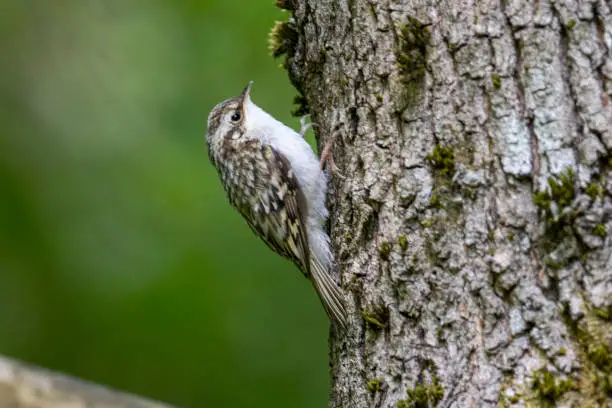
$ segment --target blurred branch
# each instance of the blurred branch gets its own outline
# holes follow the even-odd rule
[[[61,407],[82,408],[170,408],[170,406],[125,393],[112,390],[105,387],[44,369],[32,366],[0,356],[0,407],[23,408],[57,408]]]

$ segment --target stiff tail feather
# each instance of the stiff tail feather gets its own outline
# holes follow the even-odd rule
[[[345,304],[344,296],[339,286],[333,279],[329,272],[316,257],[311,256],[311,279],[316,290],[330,319],[342,329],[346,329],[347,325],[347,314]]]

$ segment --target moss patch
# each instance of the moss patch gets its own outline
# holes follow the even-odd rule
[[[400,26],[400,48],[396,54],[398,64],[401,72],[406,82],[420,81],[424,77],[426,65],[427,49],[427,45],[429,44],[431,35],[428,27],[416,19],[409,16],[406,25]]]
[[[451,184],[452,178],[455,172],[455,155],[452,148],[441,145],[436,145],[431,153],[425,157],[434,170],[434,186],[431,193],[429,203],[431,208],[446,210],[438,217],[436,217],[436,224],[442,225],[447,222],[451,222],[456,223],[462,211],[462,202],[452,199],[451,195],[453,189]],[[426,228],[431,226],[434,222],[426,219],[420,222]]]
[[[510,403],[515,404],[520,401],[520,396],[518,395],[513,395],[509,397],[508,400]]]
[[[593,230],[593,234],[599,236],[603,238],[605,238],[607,234],[606,231],[605,225],[601,224],[598,224]]]
[[[300,94],[295,96],[293,102],[296,107],[291,111],[291,115],[295,117],[301,117],[310,113],[310,109],[307,100],[303,94]]]
[[[381,390],[382,380],[381,378],[377,378],[369,381],[368,382],[366,386],[368,391],[371,393],[375,393]]]
[[[545,190],[534,194],[533,199],[536,206],[546,212],[550,217],[552,214],[550,206],[553,201],[561,208],[569,206],[575,197],[575,175],[573,169],[570,167],[560,175],[558,179],[551,177],[548,178],[548,182],[549,190]]]
[[[576,344],[576,350],[580,366],[580,370],[576,390],[583,398],[586,405],[601,406],[612,397],[612,353],[609,333],[612,333],[612,325],[609,318],[612,306],[603,308],[590,308],[580,322],[573,321],[566,307],[562,315],[570,333]]]
[[[430,207],[435,208],[443,208],[443,206],[441,202],[440,197],[437,190],[433,190],[430,196],[429,205]]]
[[[386,307],[382,306],[373,306],[371,305],[368,309],[361,312],[361,314],[365,322],[367,327],[375,331],[378,331],[386,327],[389,317],[389,311]]]
[[[561,379],[555,376],[549,371],[544,368],[533,373],[533,377],[531,387],[539,401],[542,407],[553,407],[557,406],[557,401],[567,392],[574,388],[573,382],[569,379]]]
[[[501,88],[501,78],[500,76],[496,74],[492,74],[491,77],[492,83],[494,87],[494,88],[498,89]]]
[[[438,172],[442,175],[448,177],[452,177],[454,173],[455,166],[454,161],[454,154],[451,148],[440,145],[436,145],[431,153],[426,156],[427,160],[431,163],[434,168]]]
[[[612,322],[612,305],[610,305],[610,306],[598,308],[594,308],[593,311],[594,315],[599,318],[605,321]]]
[[[539,208],[543,215],[547,233],[550,243],[557,244],[562,241],[564,237],[571,235],[572,231],[572,224],[576,214],[572,211],[567,211],[571,206],[576,195],[575,184],[575,175],[572,168],[569,168],[556,179],[551,176],[548,180],[548,188],[533,195],[534,204]]]
[[[602,186],[598,183],[591,183],[585,188],[585,193],[591,197],[591,199],[595,199],[600,196],[603,195],[603,191]]]
[[[408,245],[406,236],[400,236],[398,239],[398,243],[401,249],[405,251],[407,249],[407,245]]]
[[[381,322],[375,317],[369,313],[365,311],[362,311],[362,316],[364,319],[369,325],[379,329],[385,327],[385,324]]]
[[[408,102],[414,101],[420,94],[423,88],[426,70],[427,56],[427,46],[430,42],[431,34],[428,26],[423,24],[415,18],[409,17],[407,23],[399,28],[399,46],[395,53],[398,66],[402,79],[402,83],[405,85]]]
[[[428,218],[421,220],[421,225],[425,228],[430,228],[433,224],[434,223],[433,219],[429,218]]]
[[[295,0],[278,0],[275,4],[275,6],[283,10],[294,11],[296,8]]]
[[[461,194],[460,187],[454,186],[452,182],[453,175],[455,174],[455,161],[456,157],[452,148],[441,145],[436,145],[430,154],[426,155],[426,159],[433,169],[433,185],[429,199],[429,208],[435,210],[425,213],[429,216],[420,220],[421,226],[425,229],[432,229],[426,233],[428,238],[425,243],[425,253],[429,262],[433,265],[439,265],[439,250],[435,244],[442,240],[447,232],[449,223],[455,225],[459,222],[460,218],[463,213],[463,200],[458,196]]]
[[[391,249],[391,245],[386,241],[383,241],[381,245],[378,249],[378,251],[382,259],[388,261],[390,256]]]
[[[286,68],[289,66],[291,58],[294,56],[298,41],[299,34],[293,22],[289,20],[287,21],[276,21],[268,36],[268,47],[270,53],[275,59],[285,55],[285,59],[280,67]],[[299,80],[292,75],[290,70],[288,70],[290,80],[299,93],[294,99],[294,104],[298,106],[291,112],[292,116],[300,117],[310,113],[309,107]],[[286,0],[284,1],[279,1],[275,4],[280,8],[292,11],[295,7],[294,0]]]
[[[438,385],[432,385],[428,386],[420,384],[416,384],[414,388],[410,389],[407,389],[408,398],[405,400],[398,401],[397,406],[399,408],[425,408],[436,407],[442,398],[444,393],[442,388]]]
[[[605,345],[596,343],[591,345],[587,350],[589,358],[598,369],[606,373],[612,372],[612,357],[608,349]]]
[[[413,388],[407,388],[407,399],[398,401],[396,407],[399,408],[431,408],[437,406],[444,396],[444,390],[439,380],[436,369],[432,362],[429,359],[425,364],[425,368],[429,371],[431,378],[431,383],[427,385],[420,382],[416,384]]]
[[[271,55],[275,58],[282,56],[286,54],[290,55],[294,54],[298,39],[298,33],[293,23],[286,21],[276,21],[268,36],[268,48]]]

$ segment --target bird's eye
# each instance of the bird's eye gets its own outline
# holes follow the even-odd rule
[[[231,120],[235,122],[239,121],[241,118],[241,114],[239,112],[235,112],[231,117]]]

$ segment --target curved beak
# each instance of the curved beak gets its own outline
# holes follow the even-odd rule
[[[245,87],[241,93],[240,96],[240,103],[242,108],[243,114],[244,116],[245,111],[245,107],[246,103],[250,100],[250,91],[254,81],[250,81]]]

